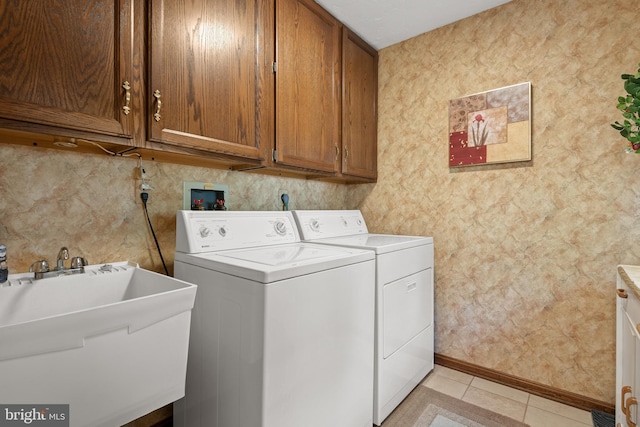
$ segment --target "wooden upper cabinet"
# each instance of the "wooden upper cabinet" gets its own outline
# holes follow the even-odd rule
[[[276,162],[285,165],[325,172],[339,172],[340,146],[340,36],[341,24],[311,0],[276,0],[276,142]]]
[[[132,85],[132,23],[131,0],[0,0],[0,118],[130,138],[133,130],[133,117],[140,106],[129,105],[129,114],[125,114],[127,93],[125,81]]]
[[[343,146],[342,163],[342,174],[352,176],[375,179],[377,175],[377,80],[378,52],[367,44],[355,34],[345,27],[343,31],[343,73],[342,82],[343,86],[342,109],[342,142]]]
[[[179,146],[252,159],[264,159],[270,154],[273,138],[273,78],[272,73],[273,51],[273,0],[193,0],[185,1],[163,0],[150,0],[150,64],[150,81],[147,93],[148,106],[149,140]]]

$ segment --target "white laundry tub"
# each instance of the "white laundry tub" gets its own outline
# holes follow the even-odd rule
[[[69,404],[70,426],[117,426],[135,419],[184,396],[191,311],[195,300],[196,286],[182,281],[145,270],[125,262],[111,264],[110,272],[100,266],[86,266],[86,273],[34,281],[29,279],[33,274],[12,275],[0,289],[0,404],[34,405],[39,404]]]

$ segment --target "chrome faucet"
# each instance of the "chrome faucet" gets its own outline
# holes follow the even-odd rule
[[[82,257],[72,257],[70,269],[64,266],[64,261],[69,259],[70,256],[67,247],[62,247],[58,253],[57,258],[56,266],[54,270],[49,270],[49,264],[47,260],[39,260],[32,264],[29,271],[34,273],[34,277],[36,280],[45,278],[56,277],[62,275],[68,275],[81,273],[85,273],[84,266],[89,265],[86,259]]]
[[[60,271],[65,269],[64,265],[64,261],[69,259],[69,252],[67,248],[66,247],[62,247],[58,253],[57,258],[57,263],[56,270]]]

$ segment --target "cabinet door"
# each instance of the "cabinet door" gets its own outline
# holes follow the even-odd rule
[[[273,2],[268,0],[241,1],[229,0],[196,0],[184,1],[150,0],[150,85],[148,93],[150,140],[185,147],[254,159],[263,159],[270,151],[273,138],[273,81],[271,69],[273,58]]]
[[[628,325],[635,330],[633,330],[635,337],[635,342],[633,346],[633,350],[629,349],[627,354],[629,357],[633,356],[633,374],[634,372],[633,385],[631,394],[626,396],[625,401],[625,405],[629,414],[628,418],[624,419],[630,421],[628,425],[637,425],[640,421],[640,409],[638,405],[640,401],[640,328],[640,323],[635,323],[635,325]]]
[[[618,364],[617,368],[620,372],[621,382],[618,386],[616,391],[617,395],[616,414],[617,421],[623,426],[627,426],[627,416],[627,412],[631,411],[628,417],[636,419],[637,404],[628,409],[627,404],[630,398],[635,398],[637,394],[636,378],[638,374],[636,371],[637,349],[637,340],[635,328],[625,311],[622,311],[617,337],[620,346],[618,354]]]
[[[0,101],[0,117],[20,121],[126,137],[131,137],[134,111],[124,112],[127,91],[123,86],[127,80],[130,94],[132,82],[132,23],[131,0],[0,0]]]
[[[335,172],[339,169],[340,97],[340,54],[339,50],[340,34],[340,23],[311,0],[276,0],[276,61],[277,65],[276,80],[276,163],[319,171]]]
[[[343,38],[342,83],[343,87],[342,104],[342,142],[343,146],[342,163],[342,174],[375,179],[377,175],[377,80],[378,55],[376,50],[368,45],[350,30],[344,27]]]
[[[640,400],[640,302],[633,291],[628,291],[629,294],[628,303],[626,307],[627,322],[627,327],[623,341],[623,345],[625,348],[623,356],[623,382],[628,382],[631,386],[630,392],[625,397],[624,405],[628,413],[628,417],[624,417],[629,426],[638,424],[640,421],[640,409],[637,404]],[[633,343],[629,343],[631,336],[633,336]]]
[[[617,294],[616,331],[616,425],[623,426],[630,426],[638,423],[640,414],[638,407],[638,402],[640,395],[640,302],[633,291],[626,285],[619,274],[617,280],[618,289]]]

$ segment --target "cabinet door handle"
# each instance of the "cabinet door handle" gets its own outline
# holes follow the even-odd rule
[[[632,422],[631,419],[631,408],[629,408],[633,405],[637,405],[637,399],[634,397],[629,397],[626,401],[626,405],[627,409],[626,416],[627,423],[629,427],[636,427],[636,423]]]
[[[156,99],[156,111],[154,114],[154,118],[156,122],[160,121],[161,117],[160,113],[162,104],[160,99],[161,95],[159,90],[155,90],[153,94],[153,95]]]
[[[617,289],[617,296],[624,299],[628,298],[628,295],[625,289]]]
[[[628,408],[624,405],[626,404],[625,398],[626,393],[632,393],[632,389],[631,386],[623,386],[621,389],[621,410],[626,416],[629,412]]]
[[[344,147],[344,156],[345,160],[347,160],[349,155],[348,147]]]
[[[129,82],[128,81],[124,81],[122,85],[122,86],[125,91],[125,104],[122,108],[125,115],[128,115],[130,112],[130,107],[129,107],[131,99],[131,93],[130,91],[131,87]]]
[[[335,145],[336,155],[335,159],[337,160],[339,158],[340,150],[337,144]]]

